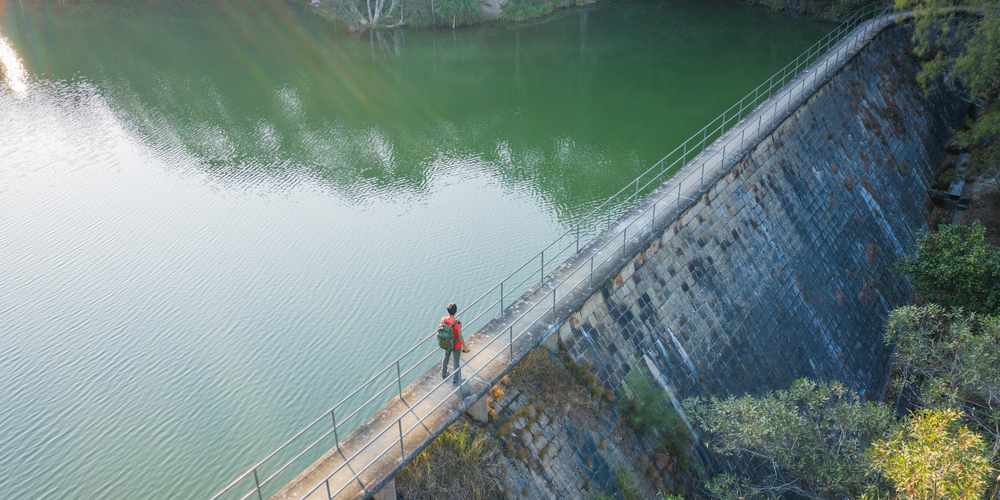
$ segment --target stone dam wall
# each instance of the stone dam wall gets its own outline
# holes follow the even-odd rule
[[[585,425],[572,419],[582,411],[540,409],[529,394],[515,389],[489,403],[486,392],[536,347],[560,345],[577,363],[585,362],[604,389],[619,389],[629,371],[646,366],[659,384],[670,391],[675,402],[687,397],[756,394],[789,387],[795,379],[838,380],[857,393],[878,399],[886,390],[891,350],[882,342],[882,325],[890,310],[907,302],[912,290],[906,279],[890,272],[891,264],[914,249],[918,233],[926,228],[927,190],[937,170],[950,129],[960,123],[969,106],[942,81],[924,93],[915,80],[919,62],[909,57],[912,27],[894,24],[894,16],[879,18],[877,31],[858,28],[833,49],[833,65],[818,60],[781,90],[729,132],[740,137],[736,151],[714,143],[649,196],[468,339],[480,351],[466,363],[480,368],[464,387],[460,405],[441,411],[429,410],[440,373],[431,368],[275,497],[302,498],[292,489],[322,484],[332,468],[350,462],[332,488],[354,488],[337,497],[386,497],[395,490],[393,476],[467,409],[483,421],[489,404],[513,438],[499,438],[517,460],[508,463],[506,485],[525,497],[571,498],[592,495],[592,490],[613,491],[617,468],[626,462],[656,489],[686,490],[699,481],[689,474],[678,477],[667,459],[661,460],[643,439],[615,439],[615,423],[596,419]],[[356,458],[373,443],[408,456],[364,463]],[[704,168],[706,156],[716,160],[696,185],[686,174]],[[421,419],[403,441],[403,419]],[[704,467],[719,466],[697,446]],[[664,193],[677,191],[676,202],[664,202]],[[365,476],[352,479],[349,471],[364,468]],[[383,429],[390,429],[399,426],[399,440]],[[744,133],[754,120],[752,132],[744,143]],[[491,342],[511,335],[513,343]]]
[[[915,79],[918,63],[909,57],[912,28],[904,25],[885,29],[741,159],[703,188],[698,198],[633,253],[569,314],[545,344],[551,348],[557,340],[575,362],[586,362],[605,388],[617,389],[630,371],[645,365],[659,384],[673,392],[675,402],[690,396],[729,396],[787,388],[797,377],[841,381],[852,390],[878,399],[885,392],[891,351],[882,341],[882,325],[891,309],[908,301],[912,289],[904,278],[891,273],[890,264],[914,249],[918,232],[926,229],[927,190],[937,170],[949,129],[960,123],[968,106],[941,82],[925,98]],[[535,411],[530,395],[501,382],[502,398],[491,403],[499,418],[491,424],[502,447],[503,483],[508,498],[581,498],[618,490],[617,475],[622,466],[633,472],[647,497],[661,491],[697,498],[712,469],[741,467],[696,447],[700,464],[686,467],[603,412],[586,421],[587,409]]]
[[[891,350],[882,342],[882,325],[890,310],[908,301],[912,290],[906,279],[890,272],[890,264],[914,249],[918,232],[926,229],[927,190],[936,170],[949,129],[959,123],[967,107],[941,82],[925,98],[914,78],[919,64],[908,55],[912,28],[900,25],[883,31],[721,178],[703,189],[698,201],[681,213],[666,231],[651,240],[558,328],[558,338],[573,360],[585,362],[606,387],[617,388],[630,370],[645,364],[658,382],[678,396],[755,394],[788,387],[794,379],[838,380],[854,391],[879,398],[885,391]]]

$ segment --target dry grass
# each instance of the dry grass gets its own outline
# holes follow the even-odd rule
[[[566,367],[562,359],[555,355],[550,356],[548,352],[540,348],[528,354],[514,369],[510,375],[510,383],[526,392],[533,394],[533,400],[541,401],[544,405],[541,411],[547,408],[561,414],[583,410],[593,412],[588,393],[588,389],[581,384]]]
[[[496,444],[486,439],[482,430],[473,428],[468,424],[455,423],[396,476],[396,488],[398,497],[405,500],[425,500],[451,498],[482,500],[500,500],[505,498],[497,479],[490,474],[498,469],[498,448]]]

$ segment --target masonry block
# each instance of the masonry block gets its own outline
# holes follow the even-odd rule
[[[552,353],[559,353],[559,344],[561,337],[561,331],[554,331],[542,344],[546,350]]]
[[[485,423],[488,422],[488,396],[485,395],[471,405],[467,412],[471,417],[477,421]]]

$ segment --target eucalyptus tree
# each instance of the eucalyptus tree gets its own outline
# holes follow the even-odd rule
[[[684,408],[707,437],[712,448],[723,455],[742,457],[747,466],[741,474],[720,474],[708,486],[714,497],[733,500],[758,497],[781,498],[787,495],[813,499],[856,498],[866,494],[879,494],[887,491],[886,485],[867,457],[866,452],[873,442],[888,439],[896,427],[889,405],[865,401],[838,382],[822,383],[800,378],[787,390],[774,391],[758,397],[750,395],[726,398],[693,398],[685,400]]]
[[[312,0],[315,4],[325,7],[336,19],[344,23],[351,32],[369,29],[391,29],[405,26],[420,28],[438,26],[455,28],[459,26],[471,24],[483,20],[482,0]]]
[[[966,312],[959,308],[947,310],[935,303],[924,306],[904,306],[893,311],[886,323],[885,340],[896,347],[897,364],[905,369],[905,376],[897,383],[908,384],[915,389],[921,406],[930,409],[961,409],[963,421],[985,438],[991,461],[1000,462],[1000,318]]]

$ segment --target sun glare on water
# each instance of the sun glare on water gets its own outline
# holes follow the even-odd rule
[[[0,69],[8,86],[15,95],[22,95],[26,93],[28,89],[27,80],[27,73],[19,58],[7,39],[0,35]]]

